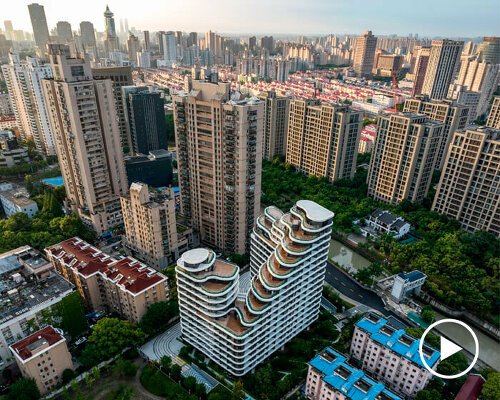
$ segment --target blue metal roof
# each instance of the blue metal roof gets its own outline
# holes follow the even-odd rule
[[[403,273],[397,274],[400,276],[405,279],[406,279],[410,282],[413,282],[420,279],[425,278],[426,278],[426,275],[423,273],[417,270],[407,273]]]
[[[377,396],[383,393],[390,399],[397,400],[402,400],[402,399],[386,389],[382,383],[376,382],[364,375],[363,371],[355,369],[346,363],[346,357],[329,347],[322,352],[328,351],[330,354],[326,355],[332,360],[329,361],[325,358],[321,357],[321,354],[316,357],[308,364],[320,371],[326,376],[321,379],[342,393],[350,399],[355,400],[376,400]],[[340,365],[351,373],[346,379],[334,372]],[[361,378],[369,387],[367,391],[363,390],[358,386]],[[357,381],[358,385],[355,385]]]
[[[406,335],[415,340],[412,344],[408,345],[400,341],[401,336],[406,334],[405,330],[401,329],[397,329],[389,325],[386,319],[380,317],[377,323],[370,321],[366,316],[355,324],[357,326],[370,333],[370,338],[400,355],[412,361],[419,366],[424,367],[419,352],[420,339],[416,339],[409,335]],[[423,356],[431,369],[440,357],[440,352],[427,345],[425,345],[433,351],[432,357]],[[390,336],[380,332],[381,328],[387,325],[395,330]]]

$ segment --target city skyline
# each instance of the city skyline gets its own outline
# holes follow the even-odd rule
[[[412,32],[427,37],[473,38],[499,34],[500,18],[500,5],[494,0],[483,1],[482,7],[471,8],[469,3],[464,0],[458,1],[445,0],[437,3],[425,0],[416,8],[403,5],[393,0],[389,2],[367,2],[363,0],[328,2],[317,0],[306,2],[280,0],[271,3],[258,0],[250,4],[241,2],[236,8],[233,2],[223,0],[218,3],[218,7],[211,10],[203,6],[199,0],[193,0],[166,4],[158,0],[149,1],[149,6],[138,10],[134,3],[111,0],[107,4],[115,15],[115,20],[128,19],[128,27],[144,30],[164,30],[203,31],[211,29],[226,34],[246,34],[251,33],[285,35],[294,35],[359,34],[369,28],[377,35],[407,35]],[[103,13],[107,3],[95,0],[89,0],[86,7],[75,14],[72,4],[56,0],[40,2],[45,8],[49,29],[55,28],[57,21],[69,21],[73,30],[77,30],[81,21],[91,21],[99,32],[104,30],[104,22]],[[12,21],[14,28],[32,31],[27,5],[33,2],[29,0],[20,3],[11,4],[3,19]],[[427,13],[431,6],[434,13]],[[276,19],[276,15],[283,15],[280,19]]]

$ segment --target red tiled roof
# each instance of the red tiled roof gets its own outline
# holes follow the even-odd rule
[[[48,326],[15,343],[11,347],[14,351],[21,359],[25,360],[29,358],[33,355],[31,351],[28,347],[39,340],[44,339],[46,340],[49,346],[54,344],[58,342],[64,338],[60,334],[56,332],[52,326]]]
[[[459,392],[455,398],[455,400],[477,400],[481,392],[483,385],[485,381],[481,375],[470,375],[465,382],[461,388]]]
[[[66,264],[77,270],[82,276],[87,277],[95,273],[99,273],[104,277],[113,281],[118,285],[122,286],[131,293],[136,294],[156,284],[164,279],[161,274],[132,258],[128,257],[117,260],[110,257],[81,239],[75,237],[47,248],[45,252],[49,252],[54,256]]]

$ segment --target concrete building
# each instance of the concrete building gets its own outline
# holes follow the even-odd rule
[[[122,222],[121,210],[119,196],[127,192],[127,180],[123,158],[120,148],[120,137],[112,84],[109,79],[97,80],[93,79],[88,59],[69,58],[67,45],[51,45],[50,55],[54,80],[43,80],[43,86],[55,139],[58,158],[66,190],[68,206],[100,235]]]
[[[115,259],[97,249],[81,239],[74,237],[45,249],[46,256],[54,265],[57,272],[66,279],[74,284],[83,300],[84,304],[88,310],[99,311],[117,312],[131,322],[138,323],[151,304],[167,300],[167,278],[162,274],[130,257]]]
[[[125,164],[129,186],[134,182],[143,182],[154,187],[167,187],[171,185],[173,180],[172,157],[172,153],[164,149],[160,150],[151,151],[146,155],[131,156],[125,157]]]
[[[0,167],[10,167],[30,162],[29,154],[26,147],[20,147],[17,139],[13,133],[9,130],[0,130]]]
[[[140,68],[151,68],[151,53],[148,51],[139,51],[141,52],[137,52],[137,67]]]
[[[401,273],[397,274],[394,278],[393,285],[391,291],[391,295],[393,299],[399,303],[403,301],[405,297],[414,294],[419,295],[421,288],[425,282],[426,275],[419,271],[416,270],[408,273]]]
[[[399,55],[392,54],[388,54],[381,49],[377,49],[375,55],[375,59],[372,73],[379,76],[390,77],[393,75],[399,76],[402,68],[403,60],[403,56]]]
[[[479,47],[478,51],[480,60],[486,62],[494,64],[500,64],[500,37],[484,37],[482,42]]]
[[[97,56],[96,38],[95,33],[94,27],[92,23],[88,21],[82,21],[80,24],[80,38],[84,51],[90,51],[90,50],[94,51],[94,55]]]
[[[119,42],[115,27],[114,14],[110,10],[107,5],[104,13],[105,23],[105,28],[104,43],[105,53],[108,58],[111,54],[119,50]]]
[[[444,128],[444,124],[427,119],[426,115],[410,113],[380,112],[378,119],[378,127],[374,150],[371,157],[367,180],[368,186],[368,195],[380,201],[397,204],[406,199],[414,202],[423,200],[427,194],[435,167],[440,143],[442,139]]]
[[[108,67],[92,68],[92,75],[94,80],[111,80],[116,109],[116,113],[118,117],[118,122],[122,147],[126,147],[131,148],[131,144],[128,142],[127,129],[127,125],[125,117],[125,112],[121,88],[124,86],[129,86],[133,85],[132,72],[132,68],[129,66],[112,66]]]
[[[0,370],[14,363],[9,346],[30,334],[39,327],[46,325],[44,314],[48,313],[69,294],[74,291],[73,285],[54,272],[52,263],[43,258],[38,251],[28,246],[23,246],[4,253],[0,255]]]
[[[165,66],[171,67],[175,63],[177,62],[177,53],[175,35],[174,31],[168,31],[162,35],[163,51],[163,58],[166,64]]]
[[[0,202],[6,217],[19,212],[25,213],[29,218],[33,218],[39,210],[36,202],[30,199],[27,190],[21,186],[6,182],[2,182],[0,185]]]
[[[251,257],[252,261],[251,282],[240,280],[239,267],[217,258],[213,251],[201,248],[185,252],[178,261],[176,266],[182,334],[183,339],[234,376],[241,376],[250,371],[315,321],[319,313],[322,289],[328,252],[333,213],[311,201],[301,200],[286,214],[271,206],[259,218],[252,236]]]
[[[137,53],[139,52],[140,48],[139,38],[133,34],[129,34],[128,38],[126,42],[127,47],[128,57],[129,60],[132,65],[136,65],[137,61]]]
[[[299,171],[321,177],[325,177],[331,182],[342,179],[352,179],[355,173],[361,128],[363,119],[363,112],[346,105],[323,103],[318,100],[293,100],[290,104],[287,141],[286,162],[295,166]]]
[[[73,35],[70,22],[65,21],[58,21],[56,25],[57,38],[58,38],[59,43],[66,43],[72,40],[73,39]]]
[[[470,108],[466,105],[450,99],[433,100],[426,96],[418,96],[415,98],[406,99],[403,107],[403,111],[419,114],[424,114],[431,120],[444,124],[443,137],[439,146],[435,168],[441,170],[443,167],[444,160],[453,136],[456,131],[465,128],[468,124]]]
[[[500,96],[495,96],[492,103],[488,117],[487,121],[486,126],[496,129],[500,129]]]
[[[169,188],[161,190],[150,190],[147,184],[139,182],[131,183],[129,195],[121,197],[121,202],[125,228],[125,247],[130,254],[158,270],[165,268],[179,258],[180,252],[187,250],[187,239],[178,233],[175,213],[176,207],[173,189]]]
[[[465,130],[455,132],[446,157],[443,169],[434,200],[432,210],[456,219],[460,222],[463,228],[470,231],[485,230],[500,237],[500,200],[498,184],[500,177],[500,129],[472,126]]]
[[[430,55],[430,47],[416,46],[414,49],[414,54],[416,53],[415,63],[413,71],[413,82],[414,82],[411,94],[412,97],[418,95],[422,93],[423,85],[425,78],[426,73]]]
[[[308,399],[315,400],[333,399],[338,400],[402,400],[402,399],[386,389],[384,385],[375,381],[366,375],[362,371],[350,366],[347,362],[347,357],[343,355],[331,348],[327,347],[308,363],[308,371],[306,381],[305,392]]]
[[[402,218],[403,217],[393,215],[387,210],[377,209],[365,219],[365,226],[360,226],[363,236],[377,236],[381,234],[385,234],[392,235],[395,239],[399,239],[405,236],[411,230],[411,225]]]
[[[462,49],[464,41],[444,40],[433,40],[431,48],[426,72],[422,88],[422,94],[426,94],[433,99],[441,99],[446,97],[450,86],[454,78],[458,68]]]
[[[375,379],[385,384],[387,388],[403,396],[413,398],[416,393],[424,388],[433,376],[423,365],[419,351],[420,340],[406,334],[404,330],[395,328],[388,324],[387,320],[371,312],[356,323],[350,349],[350,356],[361,363],[363,371]],[[423,356],[429,367],[435,370],[440,358],[440,352],[424,344],[423,349]]]
[[[371,77],[374,63],[374,58],[377,42],[377,38],[373,35],[371,31],[366,31],[365,33],[357,38],[355,44],[353,62],[353,66],[354,70],[358,76],[363,77]]]
[[[250,233],[260,210],[264,102],[254,97],[238,100],[239,94],[235,93],[231,100],[230,93],[230,84],[193,80],[191,92],[173,95],[175,132],[178,155],[179,185],[181,194],[181,210],[183,215],[192,222],[193,228],[200,233],[201,242],[213,248],[222,249],[229,253],[246,254],[249,250]]]
[[[10,346],[11,351],[21,372],[24,377],[33,379],[42,395],[53,390],[58,386],[63,383],[62,376],[63,371],[67,369],[73,370],[74,366],[68,348],[65,338],[51,326],[47,326]]]
[[[286,150],[286,145],[288,125],[290,97],[279,96],[274,92],[268,91],[259,95],[258,98],[264,101],[264,127],[263,150],[263,159],[271,160],[277,155],[285,156]]]
[[[46,17],[45,15],[44,6],[36,3],[28,4],[28,8],[32,25],[35,44],[38,49],[38,55],[43,56],[46,52],[46,46],[49,42],[49,34]]]
[[[26,62],[21,62],[17,54],[11,53],[9,56],[10,62],[1,66],[2,72],[5,79],[20,135],[23,140],[33,140],[36,148],[41,154],[48,155],[55,155],[55,147],[53,131],[50,122],[47,103],[43,95],[42,84],[42,79],[48,79],[52,78],[52,72],[50,64],[44,64],[40,63],[39,59],[28,57]]]

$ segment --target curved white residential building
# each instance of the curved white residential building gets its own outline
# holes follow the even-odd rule
[[[274,207],[268,207],[258,219],[252,235],[251,250],[252,282],[246,294],[239,294],[239,267],[216,258],[213,251],[201,248],[185,252],[177,262],[177,277],[182,333],[184,339],[234,376],[244,375],[311,324],[318,316],[333,217],[333,213],[311,201],[301,199],[286,215]]]

